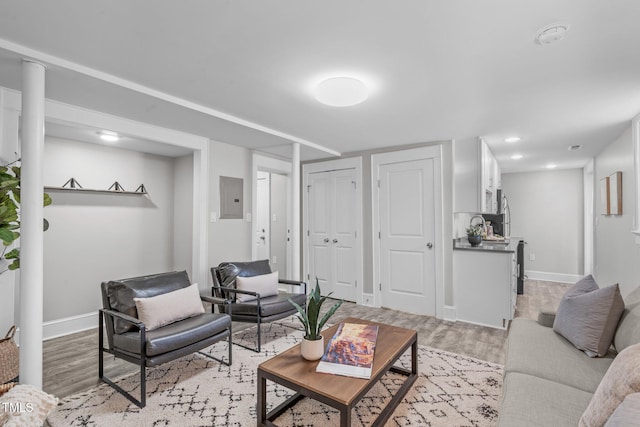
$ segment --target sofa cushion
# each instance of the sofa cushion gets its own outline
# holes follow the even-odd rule
[[[520,372],[564,384],[591,393],[595,391],[613,360],[615,353],[611,352],[602,358],[590,358],[564,338],[549,328],[540,325],[532,319],[515,318],[510,326],[506,360],[505,372]]]
[[[577,426],[580,418],[591,398],[592,394],[572,387],[545,379],[515,372],[511,372],[506,375],[503,387],[503,399],[500,407],[498,425],[502,427],[560,427],[569,426],[573,427]]]
[[[625,308],[618,325],[614,340],[614,345],[617,351],[620,352],[632,345],[640,343],[640,319],[640,286],[624,298]]]
[[[640,344],[635,344],[620,352],[611,365],[594,394],[589,404],[580,420],[580,427],[590,427],[603,426],[607,420],[615,410],[629,394],[640,392]]]
[[[105,306],[115,310],[137,318],[137,311],[134,299],[136,297],[140,298],[151,297],[187,287],[191,284],[185,270],[178,272],[164,273],[127,279],[116,280],[102,283],[103,297]],[[116,318],[114,325],[115,333],[117,334],[126,332],[135,328],[129,323]]]
[[[273,296],[278,294],[278,271],[272,273],[248,277],[244,277],[240,276],[236,277],[236,289],[255,292],[259,294],[261,298],[264,297]],[[253,295],[237,293],[236,296],[236,301],[240,302],[244,302],[257,299],[257,297]]]
[[[185,319],[165,326],[159,329],[153,330],[146,334],[146,345],[145,345],[147,356],[155,356],[188,346],[218,334],[230,325],[231,321],[229,316],[224,314],[204,313],[203,314]],[[139,333],[136,331],[118,335],[114,335],[114,346],[117,348],[133,354],[140,354],[140,342]]]
[[[602,356],[606,354],[612,342],[619,319],[624,309],[624,304],[617,284],[599,289],[591,274],[579,281],[570,288],[561,299],[553,325],[553,329],[591,357]]]
[[[167,293],[145,298],[134,298],[139,320],[144,322],[147,332],[174,322],[194,316],[205,312],[199,293],[198,284],[192,284],[191,286]]]
[[[634,393],[627,396],[621,404],[616,409],[606,422],[605,427],[621,427],[640,426],[640,393]]]

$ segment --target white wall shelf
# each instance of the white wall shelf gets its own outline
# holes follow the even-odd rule
[[[86,189],[82,187],[76,179],[72,177],[61,187],[45,186],[43,190],[52,192],[57,191],[84,192],[89,193],[115,194],[132,195],[148,195],[148,194],[143,183],[134,191],[126,191],[116,180],[107,190],[95,189]]]

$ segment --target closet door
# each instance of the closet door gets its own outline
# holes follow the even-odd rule
[[[309,282],[313,287],[317,278],[324,295],[333,292],[332,297],[352,301],[357,301],[357,280],[359,265],[357,242],[357,202],[356,191],[357,185],[355,169],[344,169],[309,174],[307,190],[308,194]]]

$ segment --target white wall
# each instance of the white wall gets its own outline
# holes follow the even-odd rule
[[[523,237],[528,244],[525,248],[525,272],[531,278],[572,282],[583,274],[584,266],[584,216],[583,173],[582,169],[502,174],[502,187],[504,194],[508,197],[511,214],[511,236]],[[535,260],[530,260],[530,254],[535,254]]]
[[[143,182],[150,196],[86,193],[52,192],[53,204],[45,209],[44,214],[50,223],[50,228],[44,235],[44,322],[90,313],[95,314],[102,305],[99,288],[101,281],[169,271],[173,270],[173,214],[174,160],[169,158],[98,145],[48,138],[45,141],[44,165],[44,186],[60,186],[71,177],[76,178],[85,188],[106,189],[116,180],[127,190],[132,191]]]
[[[174,196],[173,216],[174,220],[173,229],[173,268],[176,270],[186,270],[192,281],[195,281],[192,272],[193,236],[193,166],[194,156],[192,154],[175,159],[175,168],[173,188]]]
[[[216,213],[217,221],[209,224],[209,266],[215,266],[224,261],[251,261],[251,248],[253,241],[251,233],[251,223],[246,221],[246,214],[252,212],[251,203],[252,176],[251,161],[251,152],[244,148],[218,142],[212,141],[209,149],[210,164],[209,210]],[[220,219],[220,176],[243,178],[243,195],[244,219]]]
[[[634,207],[635,200],[632,134],[630,126],[623,134],[609,145],[597,156],[595,164],[595,208],[596,212],[595,251],[595,273],[596,279],[601,286],[619,283],[623,297],[640,284],[640,244],[637,244],[631,231],[633,227]],[[601,195],[599,190],[600,180],[616,171],[622,171],[623,215],[617,216],[606,216],[600,214]]]

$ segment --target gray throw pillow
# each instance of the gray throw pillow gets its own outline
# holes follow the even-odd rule
[[[624,309],[624,303],[619,290],[618,284],[603,288],[599,288],[593,277],[589,275],[579,281],[568,290],[562,298],[553,325],[554,331],[561,335],[569,341],[577,348],[583,351],[590,357],[600,357],[606,354],[612,342],[618,322]]]

